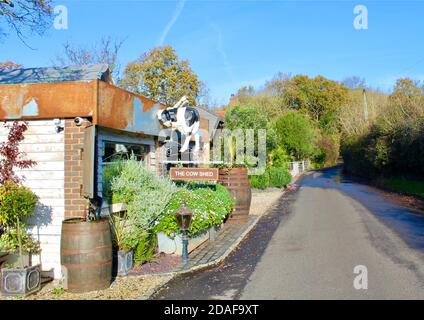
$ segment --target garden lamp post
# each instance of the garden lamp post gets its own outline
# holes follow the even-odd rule
[[[183,264],[187,264],[188,260],[188,233],[190,226],[193,214],[191,209],[187,208],[185,200],[183,200],[182,203],[181,209],[175,213],[175,215],[179,228],[179,229],[182,234],[182,262]]]

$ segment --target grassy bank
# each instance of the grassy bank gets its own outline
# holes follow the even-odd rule
[[[424,198],[424,181],[414,180],[409,179],[405,178],[396,178],[392,177],[394,178],[386,178],[382,180],[382,182],[383,186],[395,191],[397,191],[408,194],[420,196]]]

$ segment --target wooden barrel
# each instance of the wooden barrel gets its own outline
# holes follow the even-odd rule
[[[229,217],[228,222],[233,223],[246,223],[248,219],[251,201],[251,189],[246,168],[221,168],[219,171],[219,178],[218,182],[222,185],[228,190],[235,201],[235,205],[233,211]]]
[[[71,292],[84,292],[105,289],[110,286],[112,278],[112,245],[110,227],[108,220],[102,220],[86,222],[84,219],[78,218],[64,220],[62,224],[61,249],[61,263],[65,281],[65,289]]]

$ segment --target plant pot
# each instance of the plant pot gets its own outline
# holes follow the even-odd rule
[[[159,232],[157,235],[158,242],[159,252],[162,252],[166,254],[170,254],[181,255],[182,253],[182,238],[180,234],[176,235],[174,239],[170,238],[163,232]],[[188,252],[191,252],[202,244],[210,239],[210,229],[200,234],[189,238],[188,247]]]
[[[4,262],[5,263],[15,269],[20,268],[22,265],[23,263],[23,266],[30,266],[32,265],[31,261],[32,259],[31,254],[24,254],[21,256],[17,253],[9,253]]]
[[[120,276],[124,276],[128,275],[128,272],[133,268],[134,262],[133,263],[134,254],[133,250],[126,251],[124,250],[120,250],[115,253],[116,257],[117,267],[117,275]]]
[[[217,233],[217,228],[215,227],[213,227],[209,229],[209,241],[215,241]]]
[[[218,183],[225,187],[229,192],[232,197],[235,201],[234,208],[227,221],[229,223],[240,224],[247,223],[250,209],[251,199],[251,189],[250,184],[248,178],[248,173],[247,168],[220,168],[219,171],[219,178]]]
[[[39,265],[31,266],[32,267],[8,269],[4,268],[1,271],[1,291],[3,295],[8,296],[26,296],[34,293],[40,290],[41,286],[41,269]]]

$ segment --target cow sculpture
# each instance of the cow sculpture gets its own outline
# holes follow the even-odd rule
[[[184,143],[179,151],[182,153],[188,149],[190,140],[194,135],[195,142],[195,146],[193,152],[197,153],[200,149],[199,145],[200,135],[199,137],[200,118],[198,110],[194,108],[186,106],[189,102],[186,96],[183,96],[173,107],[158,111],[157,116],[159,120],[165,127],[174,129],[179,131],[185,138]]]

